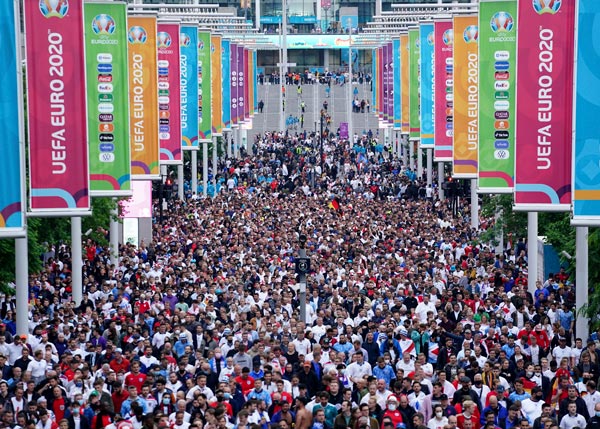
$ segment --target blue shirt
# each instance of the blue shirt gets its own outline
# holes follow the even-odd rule
[[[147,414],[148,413],[148,409],[146,400],[141,397],[138,396],[135,400],[127,399],[122,403],[122,407],[121,408],[120,413],[124,418],[128,418],[131,414],[131,406],[132,402],[136,402],[141,406],[143,410],[143,414]]]
[[[372,370],[372,373],[375,378],[385,380],[387,389],[389,387],[392,380],[396,379],[396,376],[392,367],[388,364],[387,364],[381,369],[379,365],[375,365]]]

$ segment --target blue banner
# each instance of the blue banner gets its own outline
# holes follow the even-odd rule
[[[231,55],[230,46],[230,41],[223,39],[222,44],[222,118],[225,130],[231,130],[231,102],[230,79],[230,59]]]
[[[420,146],[424,148],[434,148],[434,104],[433,100],[434,82],[433,66],[434,48],[434,27],[433,22],[419,25],[420,55],[420,131]]]
[[[597,66],[600,58],[600,41],[597,36],[597,31],[600,25],[600,2],[596,0],[578,0],[577,30],[575,118],[575,126],[576,132],[573,147],[573,224],[580,225],[600,225],[600,150],[600,123],[598,119],[600,115],[600,71]]]
[[[376,63],[377,53],[377,49],[372,49],[372,58],[371,65],[372,63],[371,80],[372,94],[371,109],[373,113],[377,113],[376,97],[377,91],[377,81],[376,77],[377,75]]]
[[[22,172],[22,157],[20,137],[20,130],[23,125],[20,119],[22,112],[22,95],[19,70],[20,66],[17,62],[17,36],[15,23],[16,19],[15,2],[11,0],[5,0],[0,3],[0,54],[0,64],[4,72],[0,76],[0,125],[3,131],[2,145],[2,157],[0,157],[0,169],[2,173],[2,179],[0,189],[0,237],[24,236],[24,217],[23,196],[24,176]]]
[[[180,67],[181,89],[181,122],[182,144],[182,149],[193,149],[198,148],[199,105],[198,90],[198,53],[197,49],[198,39],[198,33],[197,26],[182,26],[180,28]]]
[[[393,102],[394,106],[393,117],[394,130],[401,131],[401,122],[402,116],[401,107],[401,55],[400,38],[393,40],[392,44],[393,70]]]

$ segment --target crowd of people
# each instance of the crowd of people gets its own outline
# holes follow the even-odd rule
[[[254,155],[219,163],[218,178],[226,184],[215,197],[204,199],[190,193],[184,202],[171,198],[161,220],[156,218],[151,242],[120,246],[118,265],[111,265],[108,250],[97,243],[86,242],[83,301],[76,304],[69,297],[71,270],[81,265],[72,262],[67,248],[55,248],[42,273],[31,276],[29,335],[16,335],[13,300],[3,297],[0,331],[0,429],[293,429],[567,429],[600,428],[600,393],[595,389],[600,372],[597,336],[579,339],[574,331],[574,286],[563,270],[536,284],[534,294],[528,289],[526,244],[521,240],[505,250],[481,241],[480,232],[470,226],[468,199],[460,198],[455,211],[370,133],[351,144],[330,134],[321,149],[315,135],[272,133],[257,137]],[[305,304],[295,267],[301,245],[309,259]],[[484,226],[494,220],[480,219]]]

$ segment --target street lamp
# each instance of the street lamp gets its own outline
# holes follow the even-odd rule
[[[306,291],[307,287],[306,280],[306,276],[310,269],[310,260],[306,254],[306,248],[307,236],[304,234],[300,234],[298,239],[299,243],[298,258],[295,265],[295,270],[298,275],[299,283],[300,319],[304,322],[306,322]]]
[[[322,108],[320,118],[320,165],[321,175],[323,172],[323,127],[324,115],[324,111]]]

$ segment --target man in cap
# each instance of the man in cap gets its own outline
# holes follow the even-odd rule
[[[452,402],[452,405],[461,404],[466,399],[470,400],[481,410],[480,398],[475,391],[470,388],[471,381],[468,376],[463,375],[458,379],[462,387],[455,392]]]

